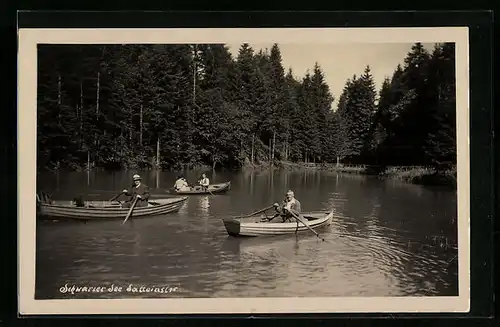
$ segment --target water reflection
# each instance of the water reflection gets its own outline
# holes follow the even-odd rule
[[[124,225],[119,221],[100,222],[84,224],[71,222],[41,223],[37,229],[37,251],[36,298],[63,297],[56,289],[65,283],[131,283],[180,285],[184,291],[177,294],[147,295],[153,296],[374,296],[423,295],[452,295],[457,293],[457,278],[456,249],[444,245],[456,245],[456,193],[360,176],[310,170],[303,172],[272,172],[218,173],[210,178],[216,182],[232,180],[231,191],[223,195],[192,195],[178,213],[158,217],[135,219]],[[237,239],[227,236],[221,218],[253,212],[281,200],[287,189],[293,189],[306,210],[317,211],[334,209],[336,213],[331,226],[319,231],[325,242],[319,242],[315,235],[307,232],[283,237]],[[85,174],[62,174],[58,175],[39,176],[39,181],[45,189],[67,194],[82,192],[81,187],[90,181]],[[95,193],[99,190],[114,190],[130,183],[130,172],[113,174],[93,173],[88,190]],[[142,173],[148,183],[157,187],[173,183],[177,174],[168,172]],[[186,177],[195,180],[199,175],[190,172]]]
[[[200,212],[204,213],[203,214],[203,216],[208,216],[210,205],[210,200],[209,196],[202,196],[200,197],[199,198],[199,204]]]

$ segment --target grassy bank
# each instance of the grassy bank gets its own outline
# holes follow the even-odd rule
[[[392,178],[415,184],[433,186],[443,186],[456,187],[456,167],[444,170],[438,170],[429,167],[409,166],[398,166],[380,167],[365,165],[348,165],[329,163],[322,163],[318,164],[312,163],[298,163],[283,161],[277,161],[272,165],[268,162],[261,162],[256,164],[246,163],[242,170],[262,170],[271,169],[295,171],[308,170],[322,170],[333,171],[342,173],[366,175],[378,176],[388,178]]]
[[[447,186],[456,188],[456,169],[455,167],[444,170],[437,170],[432,168],[422,167],[389,167],[382,175],[392,178],[394,178],[408,182],[421,185],[438,186]]]

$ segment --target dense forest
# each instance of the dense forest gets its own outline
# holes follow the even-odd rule
[[[419,43],[415,43],[404,60],[384,82],[380,90],[376,89],[369,65],[362,72],[354,72],[333,107],[334,96],[328,88],[322,68],[316,63],[311,63],[311,69],[304,77],[297,78],[291,68],[283,68],[279,44],[268,50],[254,50],[247,44],[242,44],[236,57],[232,57],[227,47],[221,44],[131,45],[40,45],[38,49],[38,167],[52,169],[80,169],[87,166],[108,169],[157,167],[164,169],[193,168],[203,164],[213,167],[236,168],[244,165],[282,161],[299,162],[361,164],[379,166],[415,165],[441,167],[456,163],[455,84],[455,51],[453,43],[437,44],[430,53]]]

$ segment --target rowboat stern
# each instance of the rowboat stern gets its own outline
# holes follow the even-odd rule
[[[227,232],[229,236],[239,236],[240,234],[240,221],[235,219],[223,219],[223,222]]]

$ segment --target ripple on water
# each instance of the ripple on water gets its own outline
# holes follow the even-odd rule
[[[345,176],[333,173],[323,175],[292,173],[288,176],[274,175],[272,184],[270,173],[239,175],[229,195],[191,198],[178,213],[150,219],[132,220],[130,224],[122,225],[118,222],[40,224],[37,231],[37,296],[46,297],[61,296],[53,290],[65,282],[94,283],[110,283],[179,284],[183,291],[171,296],[381,296],[443,294],[453,294],[457,288],[457,264],[452,260],[457,252],[440,250],[431,239],[431,235],[440,235],[438,219],[446,220],[450,214],[454,214],[454,203],[447,194],[419,189],[417,198],[414,190],[398,184],[387,183],[358,176]],[[228,237],[220,219],[227,216],[252,212],[267,206],[270,199],[280,199],[284,190],[294,188],[306,210],[334,210],[335,214],[331,225],[319,231],[325,242],[321,242],[309,231],[296,236],[235,240]]]

